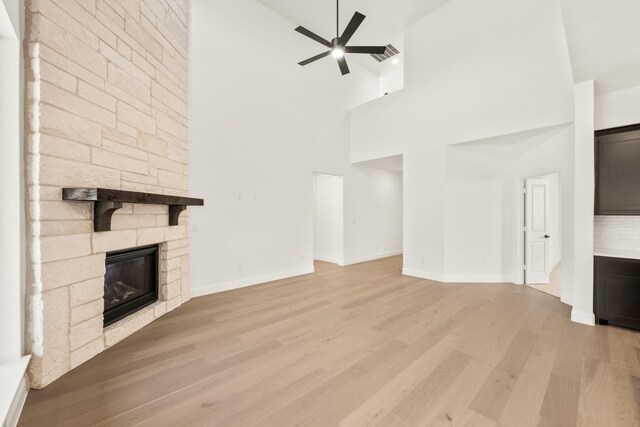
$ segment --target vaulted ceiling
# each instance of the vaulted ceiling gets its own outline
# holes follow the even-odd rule
[[[595,80],[597,93],[614,91],[640,85],[640,0],[562,0],[567,39],[575,81]]]
[[[640,85],[640,0],[559,0],[562,4],[567,40],[575,81],[595,80],[597,93],[604,93]],[[340,32],[344,29],[353,14],[356,10],[366,15],[366,19],[352,40],[351,45],[383,45],[391,43],[403,49],[403,31],[409,25],[452,0],[405,0],[383,1],[359,0],[340,0]],[[335,32],[336,1],[332,0],[301,1],[297,0],[257,0],[296,25],[301,25],[327,38],[333,37]],[[352,58],[380,76],[391,69],[390,61],[380,64],[365,55]],[[318,52],[313,41],[309,41],[309,57]]]
[[[340,32],[344,30],[355,11],[362,13],[367,17],[352,39],[349,45],[386,45],[390,43],[402,50],[403,30],[412,23],[451,0],[405,0],[383,1],[359,0],[340,0]],[[301,25],[318,34],[329,39],[336,36],[336,0],[315,0],[311,1],[291,0],[257,0],[262,3],[290,21],[296,26]],[[374,59],[364,55],[358,55],[356,60],[376,74],[382,74],[387,71],[390,66],[388,61],[380,64]],[[313,41],[309,41],[309,57],[320,52]]]

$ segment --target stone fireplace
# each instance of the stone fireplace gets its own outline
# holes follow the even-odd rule
[[[125,203],[113,214],[110,231],[94,232],[92,204],[63,201],[62,189],[66,187],[93,187],[179,196],[188,196],[187,95],[187,38],[188,0],[147,0],[108,1],[26,0],[25,112],[28,260],[27,269],[28,335],[26,340],[33,356],[29,371],[30,387],[41,388],[190,299],[189,266],[188,211],[180,215],[178,225],[169,226],[169,206]],[[105,323],[105,284],[112,279],[109,266],[113,256],[126,250],[151,246],[157,248],[156,295],[127,317],[115,316]],[[121,287],[122,297],[135,291]]]

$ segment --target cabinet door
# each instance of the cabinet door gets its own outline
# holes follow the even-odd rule
[[[640,215],[640,129],[628,130],[612,133],[616,130],[599,133],[596,139],[596,215]]]
[[[604,257],[595,257],[594,311],[598,319],[606,320],[611,323],[636,329],[640,329],[640,260],[636,260]]]

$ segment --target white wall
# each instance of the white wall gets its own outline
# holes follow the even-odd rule
[[[375,98],[378,90],[378,78],[352,61],[350,75],[341,77],[335,62],[330,58],[305,67],[298,66],[297,62],[316,53],[318,46],[293,31],[295,26],[254,0],[225,1],[195,0],[191,2],[189,88],[190,188],[193,195],[205,198],[206,207],[190,210],[192,229],[192,288],[195,295],[246,285],[311,271],[313,254],[313,171],[344,176],[344,256],[347,261],[376,255],[376,246],[382,254],[399,240],[377,227],[386,220],[387,210],[373,208],[367,197],[380,192],[384,183],[396,183],[396,174],[352,166],[349,161],[349,108]]]
[[[344,218],[343,199],[343,178],[337,176],[322,174],[314,174],[314,183],[315,187],[314,194],[315,211],[314,246],[314,259],[339,264],[343,264],[343,222]]]
[[[23,209],[22,196],[22,156],[21,125],[22,121],[21,94],[22,83],[21,74],[21,42],[22,36],[20,2],[3,0],[0,4],[0,194],[4,208],[0,210],[0,363],[18,359],[23,354],[24,286],[21,267],[24,259],[22,237],[21,233]]]
[[[346,265],[402,253],[403,247],[403,174],[364,166],[351,166],[350,171],[350,178],[353,184],[345,196],[345,238],[344,261]]]
[[[27,393],[25,373],[30,356],[24,356],[25,282],[25,259],[24,206],[23,153],[23,110],[22,95],[24,86],[22,44],[24,29],[24,3],[20,0],[1,0],[0,5],[0,196],[3,201],[3,208],[0,212],[0,425],[16,423]]]
[[[402,90],[404,86],[404,68],[403,63],[398,59],[398,64],[389,66],[386,72],[383,73],[379,78],[379,96],[381,97]],[[393,61],[392,58],[386,61]]]
[[[511,188],[509,167],[502,157],[493,152],[486,152],[493,146],[484,144],[480,146],[453,146],[447,148],[446,157],[445,235],[447,239],[444,243],[445,259],[444,269],[446,281],[463,281],[503,282],[508,280],[505,274],[506,265],[503,259],[508,249],[505,242],[507,230],[504,226],[508,213],[506,209]],[[499,152],[506,148],[508,146],[498,146]]]
[[[596,96],[595,103],[595,129],[600,130],[636,124],[640,124],[640,86]]]
[[[552,192],[572,194],[571,184],[573,131],[569,124],[546,129],[451,146],[446,148],[445,223],[444,249],[445,255],[443,281],[491,282],[509,282],[518,283],[523,261],[517,255],[521,246],[522,193],[521,182],[526,178],[544,176],[553,172],[559,188]],[[551,258],[570,257],[571,245],[562,248],[559,242],[572,239],[564,230],[571,230],[571,217],[562,217],[562,224],[554,225],[554,254]],[[572,202],[563,198],[560,209]],[[570,287],[564,299],[570,301],[571,293]]]
[[[513,276],[516,264],[513,259],[512,232],[499,230],[500,221],[516,221],[517,215],[503,206],[512,206],[515,184],[506,182],[497,174],[500,169],[506,170],[507,159],[483,160],[474,168],[475,157],[446,148],[451,145],[475,141],[490,145],[492,139],[510,139],[509,145],[531,137],[530,133],[573,122],[573,83],[560,5],[556,0],[521,2],[453,0],[405,29],[405,89],[352,110],[352,161],[361,161],[400,154],[404,155],[405,214],[404,219],[404,272],[408,274],[440,280],[446,279],[476,281],[507,279]],[[530,166],[542,173],[555,171],[546,169],[547,159],[541,156]],[[567,144],[572,132],[565,130],[561,139]]]
[[[588,81],[575,85],[575,112],[574,177],[575,181],[574,204],[574,243],[575,247],[573,271],[574,281],[574,293],[572,315],[572,320],[586,324],[595,324],[595,317],[593,313],[593,261],[594,239],[594,212],[595,174],[594,143],[595,121],[595,90],[593,81]]]

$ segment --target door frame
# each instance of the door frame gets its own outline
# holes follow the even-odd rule
[[[526,241],[524,228],[526,223],[526,214],[525,195],[526,181],[530,179],[540,178],[557,173],[559,177],[559,190],[561,193],[561,198],[560,202],[562,207],[562,172],[555,170],[529,176],[522,178],[517,178],[514,185],[517,196],[516,199],[516,254],[515,267],[516,269],[515,284],[522,285],[526,284],[526,280],[524,267],[526,264]],[[557,220],[562,224],[563,211],[561,211],[561,215]],[[556,238],[562,239],[562,234]]]
[[[524,227],[526,222],[525,217],[526,208],[525,207],[525,201],[526,178],[516,179],[515,190],[517,195],[516,200],[516,218],[517,216],[516,225],[516,273],[517,271],[515,284],[521,285],[525,285],[525,272],[524,267],[526,260],[526,244]]]

